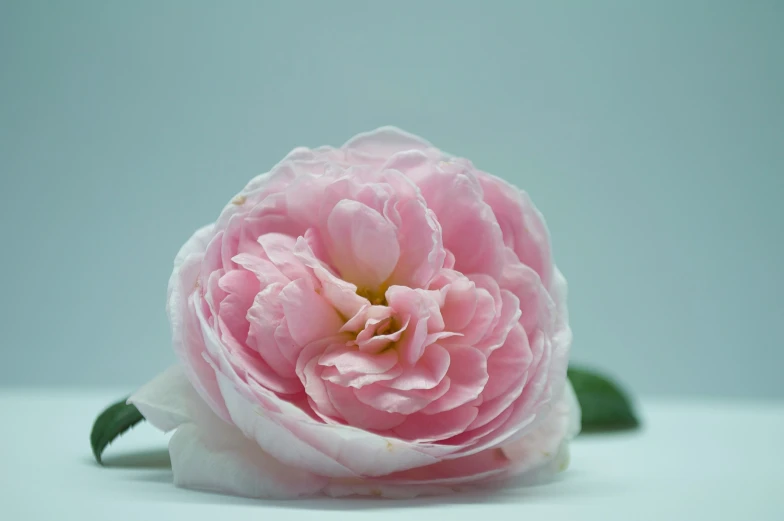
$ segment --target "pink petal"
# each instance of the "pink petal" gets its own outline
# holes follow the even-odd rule
[[[287,283],[291,280],[281,273],[279,269],[269,260],[246,253],[241,253],[233,256],[232,261],[240,267],[254,274],[259,281],[261,287],[265,287],[271,284],[283,284]]]
[[[305,265],[295,256],[294,251],[296,243],[296,239],[286,235],[269,233],[258,237],[258,243],[263,249],[267,257],[284,276],[291,280],[302,278],[309,280],[310,276]]]
[[[477,407],[463,406],[435,414],[418,413],[407,416],[406,421],[393,429],[396,434],[404,439],[418,442],[443,440],[460,433],[464,432],[468,425],[472,423],[478,413]]]
[[[322,366],[334,366],[340,373],[347,374],[378,374],[387,372],[397,364],[398,360],[398,355],[396,351],[390,350],[377,354],[370,354],[343,346],[335,346],[320,356],[318,363]]]
[[[402,358],[407,364],[412,365],[422,356],[429,333],[442,331],[444,323],[440,311],[440,307],[443,303],[443,293],[439,291],[430,291],[399,286],[391,286],[385,294],[390,307],[394,309],[400,320],[408,322],[408,326],[397,345]]]
[[[448,285],[444,306],[441,311],[445,324],[445,329],[452,331],[461,331],[469,324],[475,313],[477,306],[477,300],[476,287],[474,283],[468,279],[463,277],[455,280]]]
[[[376,291],[388,278],[398,261],[400,251],[395,227],[380,214],[365,205],[355,201],[343,200],[334,207],[327,220],[328,233],[325,238],[332,262],[341,274],[342,279],[352,282],[361,288]]]
[[[294,378],[294,365],[292,361],[301,348],[291,338],[285,319],[279,296],[283,288],[282,284],[274,284],[269,286],[257,295],[247,315],[250,327],[248,338],[248,345],[253,348],[278,375],[287,378]]]
[[[379,382],[383,382],[397,378],[403,371],[399,364],[386,371],[379,373],[347,372],[343,373],[333,366],[327,366],[322,368],[320,375],[322,379],[344,387],[348,387],[361,388]]]
[[[321,295],[344,317],[353,317],[365,306],[369,304],[368,300],[356,294],[357,286],[343,280],[331,273],[323,263],[314,257],[313,253],[305,239],[301,237],[297,240],[295,252],[304,264],[313,270],[314,275],[321,284]]]
[[[314,291],[306,279],[299,279],[290,283],[280,292],[279,296],[288,325],[291,337],[298,345],[303,346],[315,340],[336,334],[340,329],[343,323],[342,319],[333,307],[320,295]]]
[[[522,312],[520,321],[528,333],[535,330],[550,322],[556,313],[554,302],[543,285],[537,273],[530,268],[520,263],[508,262],[505,266],[502,276],[499,281],[501,287],[510,291],[519,299],[519,307]]]
[[[391,317],[395,314],[392,309],[386,306],[366,304],[341,327],[341,332],[349,332],[358,333],[364,329],[369,320],[375,320],[380,321]]]
[[[340,386],[327,382],[326,389],[333,406],[347,423],[355,427],[377,431],[386,431],[401,424],[407,418],[402,414],[397,414],[393,409],[380,409],[367,405],[357,398],[357,394],[361,389],[357,390]]]
[[[518,323],[509,333],[503,346],[492,352],[487,360],[487,370],[489,377],[483,393],[484,400],[492,400],[509,392],[511,387],[517,382],[520,376],[526,373],[533,358],[526,333]]]
[[[369,319],[365,328],[358,334],[355,342],[360,351],[368,353],[379,353],[399,340],[408,328],[409,318],[401,325],[397,325],[399,321],[394,317],[390,316],[381,320]],[[379,332],[388,330],[391,328],[396,329],[391,332],[378,334]]]
[[[421,410],[448,392],[450,385],[449,378],[445,377],[434,387],[427,389],[398,390],[387,386],[384,382],[356,389],[355,394],[358,400],[367,405],[378,410],[409,415]]]
[[[322,374],[323,367],[319,366],[317,358],[312,358],[298,369],[298,373],[303,384],[311,406],[320,417],[339,418],[339,413],[333,406],[326,388],[327,381],[323,379]]]
[[[242,269],[236,269],[228,272],[221,277],[218,283],[220,288],[228,294],[220,303],[218,315],[237,341],[244,345],[248,335],[249,325],[246,316],[260,287],[259,281],[253,273]]]
[[[398,377],[386,385],[391,388],[404,391],[415,389],[431,389],[435,387],[442,381],[448,370],[450,365],[450,357],[447,350],[437,344],[432,344],[427,347],[422,356],[415,365],[407,369]]]
[[[482,172],[477,175],[483,190],[485,202],[490,205],[503,232],[504,242],[512,248],[521,262],[530,267],[537,273],[545,286],[549,288],[553,268],[548,231],[541,213],[535,208],[528,194],[494,176]]]
[[[479,350],[468,346],[449,346],[448,349],[451,361],[447,375],[451,381],[450,389],[444,396],[427,406],[422,412],[426,414],[435,414],[454,409],[475,399],[481,394],[488,380],[487,365],[487,359]]]
[[[400,246],[400,256],[390,280],[391,285],[399,285],[417,288],[426,288],[429,282],[443,266],[446,253],[443,247],[440,227],[433,212],[428,210],[423,200],[417,199],[400,201],[396,206],[401,222],[398,232],[398,238]]]
[[[495,350],[502,346],[506,339],[511,329],[518,324],[521,313],[519,301],[515,295],[505,290],[500,292],[500,298],[501,302],[500,313],[497,317],[497,321],[493,330],[475,346],[488,356]]]
[[[503,236],[491,208],[482,199],[482,191],[478,182],[470,170],[470,165],[450,171],[431,171],[415,180],[422,192],[430,209],[434,211],[442,228],[443,246],[453,254],[455,259],[454,268],[465,274],[483,273],[495,277],[500,275],[504,260],[502,254],[504,250]]]

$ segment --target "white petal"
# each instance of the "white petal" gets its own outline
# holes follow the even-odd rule
[[[563,461],[557,465],[549,465],[551,461],[565,458],[569,455],[565,452],[567,443],[580,431],[580,406],[570,382],[567,380],[561,395],[547,416],[536,429],[519,439],[513,441],[502,447],[504,454],[515,463],[517,473],[536,471],[539,475],[546,471],[562,470],[566,466]]]
[[[210,224],[199,229],[186,241],[177,254],[174,261],[174,266],[175,272],[190,254],[203,254],[206,249],[207,245],[213,236],[215,227],[214,224]]]
[[[219,374],[219,384],[233,423],[249,438],[255,441],[260,448],[267,451],[286,464],[315,471],[322,475],[346,477],[356,477],[355,473],[309,444],[304,442],[293,433],[274,421],[274,416],[259,407],[254,407],[245,397],[241,395],[227,377]]]
[[[393,126],[384,126],[374,130],[358,134],[345,143],[341,148],[355,150],[372,155],[385,158],[397,152],[409,150],[422,150],[434,147],[430,143],[420,137],[402,130]]]
[[[255,498],[266,498],[285,499],[315,494],[326,485],[326,479],[301,470],[286,466],[265,453],[255,442],[244,437],[240,431],[215,417],[212,428],[190,424],[180,426],[170,440],[169,448],[176,486]]]
[[[166,432],[190,421],[194,407],[205,407],[197,402],[203,402],[187,379],[180,365],[174,365],[156,377],[137,391],[128,399],[128,403],[135,405],[146,419],[155,427]]]

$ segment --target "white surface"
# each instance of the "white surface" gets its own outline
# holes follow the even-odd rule
[[[643,403],[644,430],[635,433],[582,436],[573,445],[571,466],[557,482],[536,487],[507,490],[492,494],[405,501],[366,499],[318,499],[281,502],[257,501],[178,489],[171,484],[171,472],[167,465],[165,437],[147,425],[141,425],[114,443],[104,456],[109,468],[100,468],[92,459],[88,439],[92,421],[101,408],[122,395],[114,392],[0,391],[0,517],[13,520],[35,519],[132,520],[144,519],[235,520],[314,520],[325,521],[366,518],[414,521],[438,519],[462,520],[639,520],[783,520],[784,516],[781,469],[784,434],[784,403],[648,401]]]

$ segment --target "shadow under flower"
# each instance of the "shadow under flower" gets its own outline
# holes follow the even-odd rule
[[[171,469],[171,462],[168,450],[164,448],[158,449],[142,450],[133,452],[129,452],[108,456],[103,458],[103,466],[110,468],[143,469]]]

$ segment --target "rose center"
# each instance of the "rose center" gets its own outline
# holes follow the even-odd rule
[[[381,288],[375,290],[366,288],[358,288],[356,292],[359,296],[366,298],[372,305],[376,305],[387,306],[388,304],[385,295],[385,291]]]
[[[393,317],[388,317],[379,323],[376,328],[375,335],[378,336],[383,335],[397,331],[400,328],[396,328],[394,322]]]

